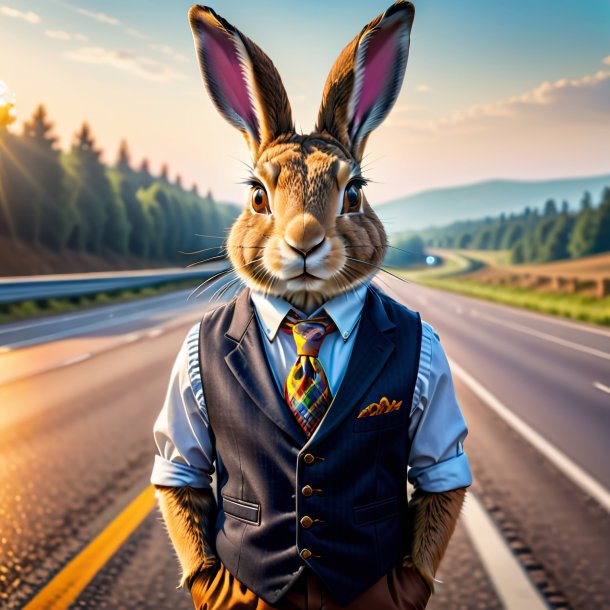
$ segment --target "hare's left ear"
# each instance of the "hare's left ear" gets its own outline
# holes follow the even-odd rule
[[[399,0],[362,29],[360,33],[340,54],[327,78],[316,127],[317,131],[325,131],[343,143],[352,153],[357,160],[361,159],[367,137],[386,117],[397,99],[403,80],[408,56],[411,28],[414,17],[414,5],[410,2]]]
[[[269,57],[253,42],[209,7],[193,5],[188,13],[202,74],[210,96],[219,111],[227,121],[242,132],[246,139],[255,160],[258,156],[263,146],[281,135],[294,132],[291,109],[284,86],[276,69]]]

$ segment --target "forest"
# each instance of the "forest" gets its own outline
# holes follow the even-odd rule
[[[136,168],[132,163],[127,143],[121,142],[115,165],[107,166],[102,162],[102,150],[97,146],[90,126],[85,122],[75,134],[69,151],[60,150],[45,108],[41,104],[25,123],[21,135],[13,134],[8,128],[9,121],[0,121],[0,237],[18,243],[65,252],[77,251],[105,257],[109,253],[145,259],[157,267],[185,261],[182,253],[210,249],[203,258],[209,258],[217,254],[226,230],[239,211],[235,206],[215,203],[211,193],[200,195],[196,185],[186,190],[179,175],[170,181],[168,167],[164,164],[158,177],[151,174],[148,160],[144,159]]]
[[[557,260],[572,259],[603,252],[610,251],[610,187],[605,187],[596,206],[589,192],[584,193],[578,210],[572,210],[565,200],[559,207],[554,199],[548,199],[542,209],[527,207],[520,213],[474,220],[459,221],[443,227],[435,227],[415,232],[406,232],[395,236],[387,262],[393,264],[421,262],[425,246],[448,248],[491,250],[510,250],[511,263],[543,263]]]

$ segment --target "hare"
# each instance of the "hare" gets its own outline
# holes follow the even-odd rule
[[[400,91],[406,68],[414,10],[412,3],[399,0],[362,29],[338,57],[327,79],[314,131],[306,136],[295,131],[288,97],[274,64],[256,44],[207,6],[192,6],[189,17],[204,83],[219,113],[243,135],[253,160],[245,207],[229,232],[227,251],[234,269],[247,287],[235,300],[210,310],[188,336],[173,373],[166,402],[154,428],[159,451],[151,480],[157,487],[160,507],[183,570],[182,585],[191,590],[197,608],[310,608],[317,594],[324,608],[424,608],[433,588],[433,578],[454,529],[471,475],[461,446],[467,431],[453,392],[446,361],[436,334],[415,314],[369,284],[383,260],[388,241],[382,224],[367,199],[361,163],[368,136],[387,117]],[[407,466],[417,490],[409,503],[406,494]],[[216,467],[219,493],[212,495],[209,478]]]

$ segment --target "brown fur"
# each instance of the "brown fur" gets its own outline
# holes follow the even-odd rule
[[[399,0],[361,30],[359,34],[342,52],[332,68],[326,84],[316,129],[311,135],[299,135],[294,132],[291,110],[283,84],[272,62],[257,45],[210,8],[193,6],[189,14],[204,80],[213,100],[224,117],[243,132],[249,145],[253,161],[252,175],[265,186],[272,214],[254,213],[247,197],[246,208],[233,225],[227,244],[228,255],[238,276],[250,287],[283,297],[299,309],[309,313],[326,301],[370,279],[381,266],[387,247],[387,237],[382,225],[363,193],[359,213],[341,214],[345,189],[353,177],[360,177],[360,161],[369,132],[350,134],[348,127],[348,105],[353,92],[356,52],[363,37],[371,35],[386,23],[392,22],[392,27],[410,28],[414,9],[410,3]],[[257,117],[256,124],[244,113],[236,121],[234,109],[228,108],[216,72],[207,69],[206,39],[211,29],[231,41],[242,66],[252,107]],[[384,97],[384,115],[393,105],[397,91]],[[317,257],[309,252],[321,245]]]
[[[170,487],[156,486],[159,504],[166,527],[182,568],[182,574],[180,586],[190,589],[194,578],[203,571],[210,569],[216,565],[217,559],[211,544],[216,511],[216,503],[211,491],[197,489],[190,487]]]
[[[409,515],[411,548],[409,554],[405,559],[405,565],[413,565],[423,576],[433,591],[433,578],[443,557],[458,520],[465,496],[466,490],[462,488],[451,491],[439,493],[427,493],[419,491],[415,492],[409,504]]]
[[[309,312],[329,299],[354,287],[373,275],[381,264],[386,251],[387,239],[383,226],[363,195],[363,213],[338,216],[341,194],[347,181],[337,184],[340,164],[346,164],[356,172],[357,166],[355,160],[347,156],[343,148],[331,139],[314,136],[299,136],[295,134],[288,139],[265,149],[253,171],[263,179],[273,205],[273,215],[253,214],[247,207],[233,224],[228,241],[228,253],[237,272],[248,285],[256,289],[281,296],[300,309]],[[286,238],[303,251],[324,237],[330,246],[323,267],[315,271],[320,279],[304,279],[296,286],[291,286],[290,279],[285,277],[286,258],[295,255],[285,244]],[[269,164],[281,167],[274,182],[266,178],[268,172],[262,171]]]

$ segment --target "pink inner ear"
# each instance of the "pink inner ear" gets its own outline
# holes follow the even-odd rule
[[[243,74],[241,62],[237,54],[233,41],[219,29],[204,23],[205,32],[203,39],[206,61],[206,66],[210,79],[216,86],[228,107],[241,117],[247,126],[255,136],[258,136],[258,122],[250,100],[247,83]]]
[[[362,86],[358,102],[354,112],[353,127],[358,129],[364,119],[372,108],[386,93],[388,81],[394,71],[394,64],[398,55],[400,21],[377,31],[369,41],[366,49],[363,68],[363,77]]]

